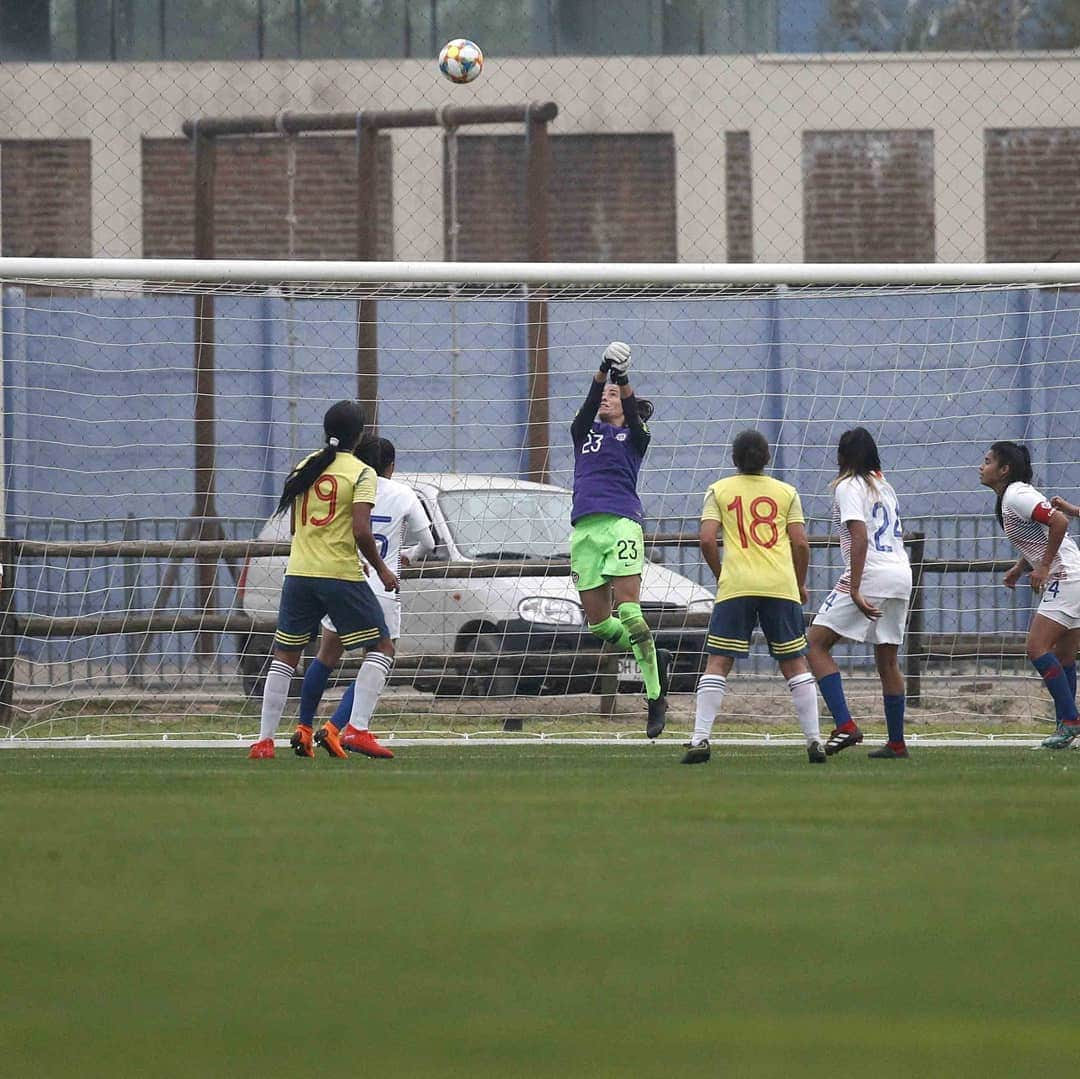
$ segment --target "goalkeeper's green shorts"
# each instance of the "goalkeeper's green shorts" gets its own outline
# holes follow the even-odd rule
[[[572,579],[578,591],[585,591],[601,586],[614,577],[641,575],[644,563],[644,540],[641,525],[629,519],[611,514],[590,514],[578,520],[573,527],[570,546]]]

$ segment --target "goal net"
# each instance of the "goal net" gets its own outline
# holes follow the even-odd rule
[[[675,653],[669,730],[675,737],[693,727],[693,697],[715,585],[696,546],[703,491],[729,468],[733,435],[753,426],[770,440],[773,474],[799,488],[812,540],[810,617],[840,575],[840,556],[830,524],[837,437],[857,424],[873,432],[902,508],[904,535],[918,583],[903,653],[913,735],[1043,736],[1054,710],[1023,655],[1032,592],[1000,584],[1013,555],[994,517],[994,494],[979,485],[978,467],[991,441],[1013,439],[1030,447],[1039,489],[1077,501],[1079,267],[624,267],[416,264],[63,262],[3,260],[4,621],[0,638],[0,723],[14,737],[247,737],[254,732],[288,544],[288,520],[272,516],[285,474],[322,441],[321,415],[337,399],[360,397],[396,450],[396,478],[413,485],[435,530],[436,553],[403,572],[399,654],[373,726],[385,735],[642,736],[645,708],[633,661],[604,651],[588,632],[568,565],[573,458],[568,428],[610,339],[632,344],[634,390],[653,402],[652,439],[640,479],[648,549],[641,604],[658,643]],[[716,735],[781,738],[798,733],[785,686],[759,639],[733,676]],[[864,645],[837,648],[853,708],[874,733],[883,711],[872,655]],[[348,660],[332,680],[319,716],[328,716],[356,670]]]

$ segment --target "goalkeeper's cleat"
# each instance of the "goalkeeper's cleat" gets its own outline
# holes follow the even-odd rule
[[[909,759],[909,754],[905,743],[899,743],[887,742],[884,746],[872,751],[867,754],[868,758],[875,759]]]
[[[250,747],[248,759],[271,759],[275,757],[275,749],[273,737],[259,740]]]
[[[340,744],[347,751],[359,753],[374,759],[391,759],[395,756],[390,749],[380,744],[369,730],[360,731],[348,724],[341,733]]]
[[[673,655],[668,649],[656,648],[655,652],[657,665],[659,686],[659,693],[661,697],[668,697],[670,672],[673,661]]]
[[[1058,724],[1054,733],[1042,741],[1042,747],[1050,749],[1065,749],[1070,747],[1075,739],[1080,736],[1080,721]]]
[[[314,741],[316,745],[322,747],[332,758],[347,759],[347,753],[341,744],[337,728],[330,723],[326,723],[314,734]]]
[[[849,747],[859,744],[863,741],[863,734],[855,722],[851,721],[842,727],[835,728],[831,733],[825,745],[825,753],[830,756],[836,754]]]
[[[686,765],[705,763],[709,761],[711,754],[710,744],[708,740],[704,740],[696,745],[687,743],[686,748],[686,752],[682,758],[680,763]]]
[[[314,758],[314,753],[312,728],[304,726],[298,726],[290,740],[290,744],[298,757]]]
[[[810,763],[826,763],[827,759],[827,753],[825,748],[820,741],[814,740],[808,745],[807,749],[808,759]]]
[[[668,705],[666,697],[661,696],[656,699],[648,701],[648,715],[646,729],[647,737],[651,740],[658,738],[665,728]]]

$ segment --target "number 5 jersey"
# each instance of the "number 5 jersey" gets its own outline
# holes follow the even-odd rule
[[[873,473],[868,479],[856,476],[841,479],[835,486],[832,522],[839,538],[845,568],[835,590],[842,593],[850,593],[851,535],[847,523],[853,521],[864,522],[868,538],[867,554],[859,590],[862,595],[875,599],[908,598],[912,589],[912,572],[903,541],[903,529],[896,492],[880,473]]]

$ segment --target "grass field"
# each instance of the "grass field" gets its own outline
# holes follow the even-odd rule
[[[1074,1073],[1080,1054],[1074,947],[1080,869],[1074,830],[1080,808],[1080,756],[1013,749],[922,750],[909,762],[870,762],[860,750],[811,768],[800,750],[722,750],[707,767],[678,768],[679,747],[403,748],[394,762],[277,759],[250,763],[241,751],[12,751],[0,753],[4,911],[0,929],[0,1061],[11,1076],[876,1076],[1007,1076]]]

